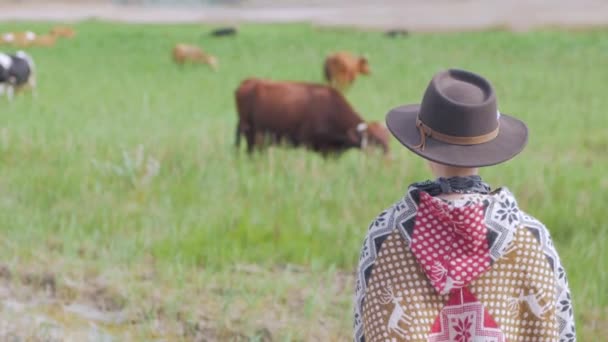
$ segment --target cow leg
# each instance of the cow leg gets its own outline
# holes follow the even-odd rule
[[[274,145],[283,145],[284,143],[284,138],[280,133],[276,133],[272,135],[273,139],[271,142]]]
[[[245,133],[247,145],[247,152],[248,154],[252,154],[254,149],[256,137],[256,133],[255,130],[250,127]]]
[[[235,138],[235,146],[237,150],[238,150],[240,146],[241,132],[241,126],[240,122],[239,122],[236,127]]]
[[[296,148],[300,146],[300,144],[298,140],[299,139],[293,138],[295,137],[290,137],[289,140],[288,140],[291,145],[292,146]]]

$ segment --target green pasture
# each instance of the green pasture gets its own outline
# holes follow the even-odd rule
[[[321,81],[323,57],[334,50],[348,50],[367,55],[373,72],[369,77],[360,77],[346,96],[365,119],[380,121],[391,107],[419,101],[430,77],[441,68],[458,67],[484,74],[496,87],[500,111],[523,119],[530,127],[529,145],[518,158],[480,173],[494,187],[505,185],[517,196],[520,206],[548,225],[567,271],[573,292],[580,341],[600,341],[608,332],[608,230],[606,226],[608,198],[608,31],[539,31],[519,34],[500,31],[442,34],[412,34],[406,38],[390,39],[377,32],[309,27],[305,25],[242,25],[237,37],[213,38],[207,35],[210,25],[125,25],[90,21],[75,25],[77,38],[59,41],[55,48],[28,48],[37,63],[39,85],[36,97],[24,94],[11,103],[0,97],[0,258],[16,274],[21,268],[49,270],[57,274],[58,288],[64,283],[63,276],[101,278],[122,297],[122,306],[137,317],[130,325],[108,326],[109,331],[138,340],[154,335],[189,340],[187,329],[171,327],[206,316],[210,330],[197,333],[263,340],[268,332],[276,340],[345,340],[350,337],[352,285],[360,246],[370,221],[403,194],[409,183],[431,177],[423,162],[392,140],[392,160],[386,160],[378,153],[348,152],[340,158],[325,159],[304,150],[273,148],[250,158],[233,147],[236,118],[233,94],[241,79],[252,76],[284,80]],[[169,52],[176,42],[197,43],[221,61],[218,73],[205,66],[175,66]],[[51,23],[0,23],[0,32],[28,29],[44,33]],[[138,277],[138,272],[152,263],[154,271],[151,277]],[[160,333],[152,322],[157,319],[168,323]]]

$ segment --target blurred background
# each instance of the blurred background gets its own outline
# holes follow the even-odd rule
[[[350,1],[340,0],[285,0],[281,1],[263,0],[58,0],[2,0],[0,17],[6,20],[27,18],[73,20],[91,17],[138,22],[177,22],[202,20],[211,21],[261,21],[268,22],[305,21],[331,25],[340,25],[376,28],[397,27],[420,31],[470,30],[492,27],[503,27],[515,30],[525,30],[535,27],[552,25],[585,28],[602,25],[608,22],[608,2],[601,0],[530,0],[499,1],[495,0],[386,0],[374,1],[354,0]]]

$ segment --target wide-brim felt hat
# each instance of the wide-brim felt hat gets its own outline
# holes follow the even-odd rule
[[[386,117],[387,127],[399,142],[416,154],[428,160],[451,166],[462,167],[478,167],[494,165],[507,161],[520,153],[527,144],[528,136],[527,126],[520,120],[500,112],[497,107],[496,93],[490,83],[481,76],[464,70],[450,69],[437,73],[431,80],[423,96],[421,103],[400,106],[389,111]]]

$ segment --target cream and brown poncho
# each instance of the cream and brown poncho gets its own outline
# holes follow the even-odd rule
[[[463,195],[460,199],[448,201],[431,195],[412,186],[404,198],[378,216],[371,225],[362,247],[357,275],[354,326],[355,341],[493,341],[558,341],[571,342],[576,340],[572,306],[566,276],[548,232],[542,223],[521,211],[512,195],[505,187],[486,195]]]

